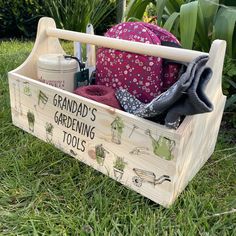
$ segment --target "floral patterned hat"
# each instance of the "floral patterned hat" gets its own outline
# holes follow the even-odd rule
[[[169,62],[167,64],[162,58],[137,54],[128,52],[106,48],[99,48],[97,52],[96,75],[96,84],[111,87],[114,89],[122,88],[127,90],[142,102],[149,102],[171,86],[178,78],[178,72],[180,67],[178,64]],[[152,44],[163,44],[163,42],[173,43],[179,45],[178,39],[169,32],[162,28],[152,24],[141,22],[126,22],[116,25],[108,30],[105,36],[108,37]]]

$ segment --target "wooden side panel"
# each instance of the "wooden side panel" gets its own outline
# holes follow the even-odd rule
[[[183,140],[179,148],[180,151],[179,156],[180,157],[176,167],[176,175],[178,179],[176,180],[175,193],[173,197],[173,202],[180,193],[181,193],[188,183],[195,175],[210,157],[214,150],[217,139],[218,134],[223,112],[226,99],[227,98],[219,95],[218,100],[218,105],[212,113],[214,113],[210,115],[202,114],[203,115],[198,115],[189,123],[185,133],[184,132]]]
[[[50,27],[51,28],[56,28],[56,26],[55,22],[52,18],[44,17],[39,20],[37,31],[37,34],[34,46],[29,56],[24,63],[14,70],[13,72],[17,72],[18,74],[23,75],[30,78],[37,79],[37,61],[39,56],[44,54],[51,53],[60,53],[65,54],[64,50],[62,48],[58,39],[54,37],[48,37],[46,33],[46,29]]]
[[[64,152],[76,158],[103,173],[156,202],[168,207],[170,199],[173,194],[173,181],[175,178],[175,164],[177,159],[180,136],[174,130],[170,130],[160,125],[145,120],[102,104],[97,103],[70,93],[13,73],[9,73],[9,80],[12,115],[13,123],[17,126],[37,137],[47,142],[51,143]]]
[[[213,105],[214,109],[212,112],[203,114],[195,115],[187,118],[185,123],[179,128],[178,132],[182,134],[182,140],[179,148],[180,152],[176,167],[176,175],[178,178],[174,187],[175,189],[172,201],[174,201],[180,192],[186,187],[188,183],[195,175],[208,159],[209,159],[213,152],[215,147],[222,117],[226,98],[222,93],[221,84],[221,80],[224,58],[226,45],[224,41],[218,40],[213,42],[210,52],[210,58],[208,64],[213,70],[213,74],[211,80],[210,80],[206,89],[206,93],[208,97],[211,101]]]

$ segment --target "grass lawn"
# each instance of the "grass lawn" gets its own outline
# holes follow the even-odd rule
[[[31,51],[33,42],[6,41],[8,42],[0,42],[0,235],[141,235],[200,235],[204,236],[211,235],[236,235],[236,158],[235,131],[227,126],[227,119],[223,120],[217,143],[216,149],[213,155],[180,196],[171,208],[166,209],[139,195],[60,151],[12,125],[11,120],[7,72],[15,68],[23,62]]]

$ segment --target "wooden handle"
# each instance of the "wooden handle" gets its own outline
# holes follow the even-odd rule
[[[49,36],[67,40],[74,41],[78,41],[82,43],[91,44],[108,48],[116,49],[134,53],[142,54],[152,56],[160,57],[173,60],[185,62],[190,62],[195,58],[201,55],[208,55],[207,53],[191,50],[164,46],[151,44],[136,42],[125,40],[94,35],[65,30],[50,27],[46,29],[47,36]]]

